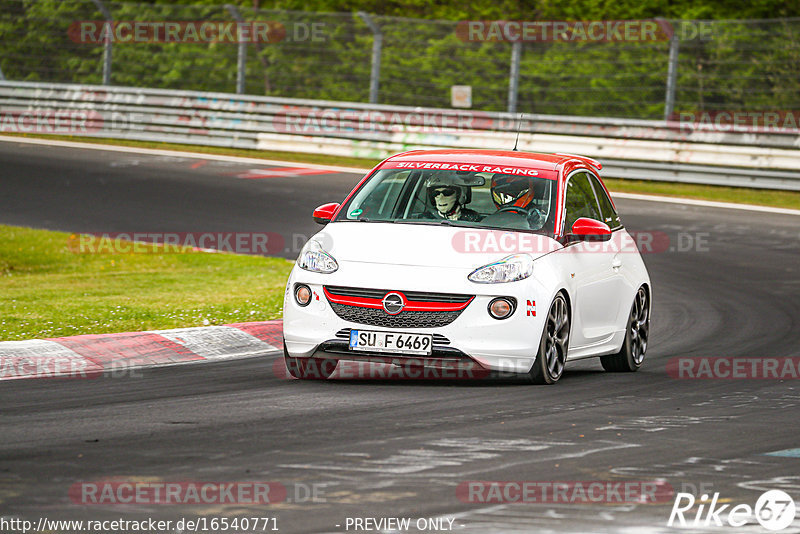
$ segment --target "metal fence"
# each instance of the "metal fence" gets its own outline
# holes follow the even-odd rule
[[[613,177],[794,190],[800,189],[800,131],[721,130],[692,123],[527,114],[521,123],[510,113],[411,107],[155,89],[0,81],[0,132],[60,134],[298,152],[307,152],[377,159],[405,150],[439,148],[512,148],[519,127],[519,147],[522,151],[579,153],[599,159],[605,167],[604,176]]]
[[[640,28],[656,26],[655,34],[645,37],[597,20],[580,23],[543,22],[441,21],[376,16],[363,13],[321,13],[259,10],[233,5],[176,5],[85,0],[0,0],[0,79],[148,87],[427,107],[451,107],[451,86],[471,86],[471,109],[566,115],[661,119],[678,112],[709,110],[800,110],[800,19],[749,21],[631,21]],[[219,21],[265,24],[267,39],[220,39],[186,36],[188,26]],[[152,27],[167,22],[181,22],[179,39],[158,38]],[[150,23],[138,38],[131,23]]]

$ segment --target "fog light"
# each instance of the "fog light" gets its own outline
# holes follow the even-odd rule
[[[492,300],[488,306],[488,313],[494,318],[499,320],[504,319],[510,316],[514,313],[516,306],[516,299],[509,297],[500,297]]]
[[[310,288],[306,285],[302,284],[298,284],[295,286],[294,293],[295,299],[298,305],[302,307],[306,306],[310,303],[312,295]]]

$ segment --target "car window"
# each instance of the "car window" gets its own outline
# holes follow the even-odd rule
[[[366,196],[364,200],[359,207],[363,212],[369,213],[371,217],[375,218],[386,219],[391,217],[394,211],[402,189],[411,171],[403,171],[374,184],[370,195]]]
[[[569,179],[565,198],[566,214],[565,233],[570,233],[573,224],[578,218],[585,217],[601,221],[602,217],[593,191],[587,174],[582,172],[572,175]]]
[[[378,222],[382,221],[417,224],[439,224],[446,222],[450,225],[521,230],[552,235],[554,231],[556,188],[555,172],[551,177],[538,176],[538,170],[527,176],[524,168],[513,174],[512,167],[496,167],[503,172],[483,171],[458,171],[450,169],[380,169],[363,184],[343,207],[337,220]]]
[[[481,186],[476,186],[471,188],[471,201],[467,206],[481,213],[486,213],[486,214],[494,212],[496,208],[492,200],[490,191],[491,181],[491,174],[484,172],[482,176],[485,178],[485,183]]]
[[[594,175],[590,175],[590,179],[599,202],[602,217],[602,221],[606,223],[612,230],[621,227],[621,221],[604,187]]]

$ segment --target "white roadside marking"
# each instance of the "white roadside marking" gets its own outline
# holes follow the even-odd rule
[[[64,376],[84,376],[88,373],[103,372],[103,367],[92,361],[53,341],[36,339],[30,340],[0,342],[0,380],[38,377],[45,378]]]
[[[28,144],[108,151],[139,154],[220,161],[265,165],[272,165],[286,167],[296,167],[300,165],[307,168],[364,175],[369,169],[298,162],[290,162],[284,161],[206,153],[188,152],[173,150],[143,148],[114,145],[106,145],[95,143],[90,143],[7,136],[0,136],[0,142],[14,142]]]
[[[318,164],[293,162],[236,156],[157,149],[65,141],[7,136],[0,136],[0,142],[12,142],[39,145],[130,153],[185,158],[189,158],[240,163],[294,167],[301,165],[308,168],[361,175],[365,174],[370,169]],[[650,195],[615,192],[611,191],[612,197],[645,201],[699,206],[792,215],[800,215],[800,210],[756,205],[732,203]]]
[[[733,209],[779,214],[796,215],[800,215],[800,210],[765,206],[732,203],[691,199],[675,197],[669,197],[617,192],[611,191],[612,198],[620,198],[652,202],[656,202],[716,208]]]
[[[208,327],[198,327],[151,331],[185,347],[192,352],[208,360],[221,360],[259,356],[267,352],[273,352],[279,349],[237,328],[225,326],[210,326]]]

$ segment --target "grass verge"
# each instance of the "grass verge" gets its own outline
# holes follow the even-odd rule
[[[795,209],[800,209],[800,192],[729,187],[640,180],[617,179],[604,177],[604,181],[612,191],[657,195],[724,202],[741,203]],[[323,164],[371,169],[381,160],[326,155],[322,154],[253,150],[167,143],[81,137],[77,136],[17,134],[4,133],[3,135],[10,135],[112,145],[172,150],[262,158],[303,163]]]
[[[183,248],[166,254],[163,248],[150,246],[147,253],[76,253],[70,246],[70,234],[66,233],[0,225],[0,341],[102,333],[174,328],[276,319],[281,317],[284,289],[292,263],[284,259],[217,253],[197,252]]]

